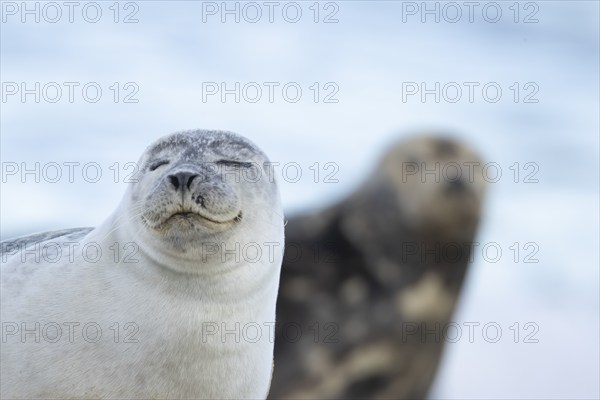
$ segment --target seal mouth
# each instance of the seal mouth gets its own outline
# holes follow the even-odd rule
[[[242,219],[242,210],[233,218],[228,220],[223,221],[219,221],[211,218],[207,216],[196,212],[186,211],[180,211],[172,214],[164,220],[163,224],[171,222],[175,220],[184,220],[192,223],[197,220],[202,221],[206,221],[213,224],[224,225],[236,223],[240,222]]]

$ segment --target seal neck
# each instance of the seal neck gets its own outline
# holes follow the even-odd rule
[[[116,247],[130,249],[129,257],[121,257],[117,260],[107,260],[107,265],[114,265],[134,275],[138,282],[142,282],[154,288],[161,288],[170,293],[175,293],[195,299],[201,298],[209,302],[233,304],[237,302],[242,303],[267,297],[276,296],[282,256],[281,252],[262,252],[264,256],[254,262],[248,262],[230,246],[230,253],[225,256],[220,252],[214,253],[204,259],[200,256],[194,258],[193,251],[186,254],[169,253],[161,251],[143,238],[139,233],[133,232],[133,225],[122,219],[118,210],[110,216],[104,223],[90,233],[89,239],[100,243],[102,248]]]

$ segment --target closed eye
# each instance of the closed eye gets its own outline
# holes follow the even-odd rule
[[[254,165],[250,162],[243,162],[231,160],[219,160],[215,164],[222,165],[231,166],[235,167],[250,168]]]
[[[168,160],[161,160],[153,163],[149,166],[149,171],[153,171],[155,170],[161,166],[169,164],[171,162]]]

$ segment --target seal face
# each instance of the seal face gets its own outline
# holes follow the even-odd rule
[[[392,148],[382,160],[374,178],[384,186],[392,189],[405,223],[415,230],[438,232],[455,239],[461,235],[470,236],[476,227],[485,190],[485,182],[482,171],[483,164],[478,155],[463,143],[448,138],[424,135],[411,138]]]
[[[139,169],[116,211],[98,227],[73,229],[34,235],[2,242],[2,299],[1,394],[5,398],[266,398],[272,373],[275,309],[283,249],[283,215],[277,187],[266,155],[247,139],[229,132],[196,130],[180,132],[165,137],[148,147],[139,160]],[[90,260],[90,249],[99,256]]]
[[[133,199],[139,201],[143,210],[141,217],[147,226],[168,235],[192,234],[199,231],[204,232],[222,231],[242,219],[241,200],[236,186],[240,184],[241,168],[252,168],[264,161],[257,151],[239,139],[234,141],[229,135],[224,134],[197,139],[184,134],[179,134],[169,139],[174,144],[166,148],[164,142],[159,142],[149,152],[150,156],[144,162],[144,169],[139,186],[135,190]],[[237,181],[227,179],[232,175]],[[227,140],[227,146],[222,145]]]
[[[282,217],[277,190],[267,156],[253,144],[244,138],[229,132],[216,131],[204,132],[190,131],[177,133],[158,141],[149,147],[139,161],[140,168],[131,191],[128,195],[127,215],[136,216],[127,222],[132,233],[141,237],[141,242],[157,244],[162,253],[180,256],[187,254],[191,260],[207,255],[198,253],[207,243],[214,244],[247,237],[249,230],[255,229],[266,223],[274,216]],[[199,272],[185,268],[183,263],[169,266],[183,272]]]

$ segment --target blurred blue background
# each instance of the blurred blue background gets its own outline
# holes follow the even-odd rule
[[[478,242],[497,242],[504,252],[498,262],[488,262],[477,250],[454,321],[499,324],[503,330],[502,340],[488,344],[477,329],[473,344],[464,338],[447,346],[432,398],[599,398],[599,390],[599,3],[595,1],[554,1],[520,2],[518,22],[514,22],[514,2],[499,2],[503,15],[497,23],[487,22],[480,12],[486,3],[481,1],[470,23],[465,6],[459,22],[435,21],[433,16],[407,15],[414,3],[387,1],[318,3],[319,23],[314,23],[314,2],[299,2],[303,15],[296,24],[282,18],[283,1],[275,10],[273,23],[268,22],[268,7],[259,22],[234,21],[234,16],[206,15],[206,3],[149,1],[118,5],[120,22],[114,23],[114,2],[99,2],[103,17],[94,24],[82,18],[83,3],[73,11],[74,23],[69,23],[67,7],[58,22],[34,21],[34,15],[23,16],[3,3],[1,34],[1,79],[3,83],[1,118],[1,155],[3,166],[1,201],[1,239],[39,231],[98,224],[116,207],[124,191],[125,162],[135,162],[146,146],[158,137],[180,129],[205,128],[232,130],[251,138],[277,163],[298,162],[304,174],[298,183],[279,178],[285,209],[289,214],[326,205],[348,194],[368,173],[387,146],[403,136],[422,130],[448,132],[475,147],[487,161],[500,164],[503,178],[490,185]],[[241,82],[297,82],[304,91],[298,103],[285,102],[276,88],[274,102],[269,102],[265,91],[260,102],[221,100],[216,95],[202,100],[202,82]],[[426,82],[431,89],[435,82],[497,82],[504,91],[497,103],[486,102],[477,88],[473,104],[464,97],[455,103],[414,96],[403,102],[403,82]],[[104,176],[95,184],[82,179],[80,167],[75,169],[73,184],[64,176],[57,183],[35,182],[35,175],[6,174],[11,165],[33,167],[34,163],[98,162]],[[66,86],[61,101],[52,103],[6,94],[11,82],[19,83],[80,82],[73,103],[68,102]],[[315,163],[336,162],[338,183],[315,182],[309,167]],[[514,343],[511,326],[531,322],[538,325],[537,343]],[[513,102],[513,82],[537,84],[537,103]],[[313,102],[313,82],[337,84],[336,103]],[[539,263],[523,263],[524,249],[515,263],[512,243],[537,243]],[[104,91],[97,104],[84,101],[80,88],[87,82],[97,82]],[[538,183],[524,183],[524,163],[536,163]],[[137,84],[136,103],[123,103],[126,82]],[[121,99],[115,104],[110,86],[119,81]],[[114,182],[114,162],[120,163],[120,183]],[[514,183],[514,163],[519,162],[520,182]],[[336,23],[323,23],[324,17],[335,11]],[[522,23],[535,10],[536,23]],[[122,23],[131,12],[138,23]],[[47,7],[47,20],[56,14]],[[447,7],[447,20],[455,13]]]

